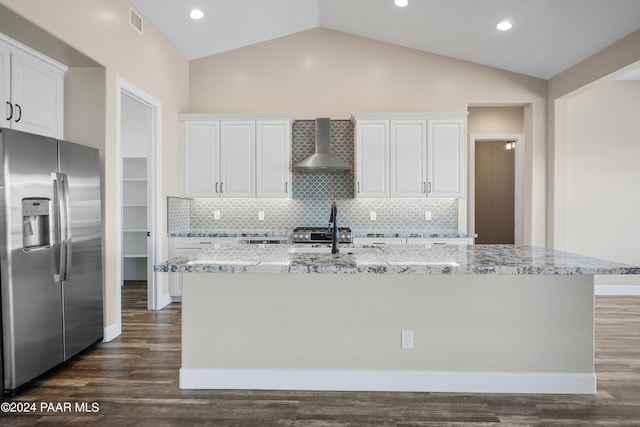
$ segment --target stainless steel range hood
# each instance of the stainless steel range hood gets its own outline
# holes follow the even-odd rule
[[[330,118],[316,118],[316,134],[315,145],[316,151],[313,155],[302,161],[294,166],[294,170],[299,171],[347,171],[351,169],[350,165],[341,159],[335,157],[330,154]]]

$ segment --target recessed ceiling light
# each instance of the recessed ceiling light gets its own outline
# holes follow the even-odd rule
[[[194,9],[190,11],[189,15],[192,19],[197,20],[201,19],[204,17],[204,13],[202,10],[196,9]]]
[[[508,21],[503,21],[499,23],[498,23],[496,27],[498,30],[503,31],[507,31],[511,29],[512,28],[512,24]]]
[[[404,7],[408,5],[408,0],[394,0],[394,4],[399,7]]]

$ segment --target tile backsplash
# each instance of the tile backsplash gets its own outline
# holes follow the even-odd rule
[[[178,233],[190,230],[218,230],[222,232],[240,231],[247,232],[288,232],[296,226],[327,226],[331,202],[335,200],[338,206],[339,226],[350,226],[355,233],[457,233],[458,199],[354,199],[354,127],[351,121],[334,119],[331,123],[331,153],[352,165],[350,172],[293,172],[292,199],[228,199],[206,198],[188,199],[168,198],[169,233]],[[293,123],[292,161],[294,165],[314,153],[315,147],[315,120],[300,120]],[[432,221],[425,221],[425,211],[432,212]],[[376,212],[376,221],[370,220],[370,212]],[[220,219],[214,219],[214,211],[220,211]],[[264,220],[258,220],[259,212],[264,212]]]

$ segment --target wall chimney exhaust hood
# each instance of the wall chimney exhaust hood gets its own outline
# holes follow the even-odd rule
[[[316,118],[316,136],[315,143],[316,153],[295,165],[293,170],[300,171],[349,171],[351,166],[341,159],[335,157],[330,154],[330,118]]]

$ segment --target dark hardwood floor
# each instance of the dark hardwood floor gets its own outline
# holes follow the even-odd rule
[[[47,374],[23,390],[21,394],[4,402],[26,405],[35,403],[37,411],[30,413],[0,413],[0,426],[45,425],[183,426],[194,425],[231,426],[412,426],[425,425],[448,426],[530,426],[572,425],[640,426],[640,297],[596,297],[596,369],[598,376],[598,394],[590,396],[550,395],[504,395],[480,394],[348,392],[305,392],[180,390],[178,386],[178,370],[180,366],[180,304],[174,304],[158,312],[146,311],[145,283],[126,284],[123,294],[123,334],[114,341],[102,344],[82,354],[63,367]],[[65,412],[65,404],[71,409]]]

